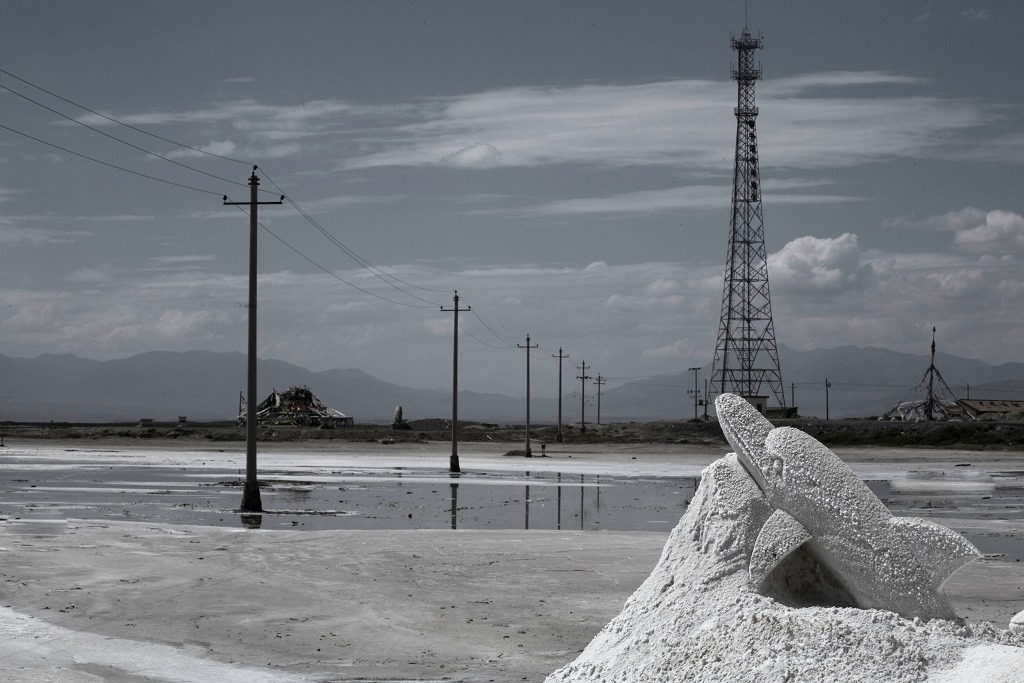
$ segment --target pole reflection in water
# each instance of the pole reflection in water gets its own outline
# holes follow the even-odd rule
[[[458,484],[455,480],[450,483],[450,496],[451,518],[451,529],[457,529],[458,491]],[[458,473],[450,473],[450,477],[454,479],[458,479]]]
[[[528,530],[529,528],[529,515],[530,493],[530,487],[528,483],[525,487],[525,529]],[[526,475],[527,480],[529,480],[530,472],[527,470]]]
[[[559,472],[557,475],[557,530],[561,531],[561,500],[562,496],[561,477],[563,476]]]
[[[259,514],[241,514],[240,516],[243,527],[250,529],[257,529],[261,528],[263,515]]]

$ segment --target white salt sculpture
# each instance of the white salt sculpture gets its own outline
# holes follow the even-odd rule
[[[906,617],[956,619],[956,614],[940,588],[954,571],[981,554],[961,535],[945,527],[920,518],[894,517],[852,470],[824,445],[801,431],[787,427],[776,428],[741,397],[725,393],[716,399],[716,410],[723,430],[745,470],[750,474],[774,511],[756,539],[750,566],[751,582],[770,595],[769,574],[800,547],[832,573],[854,607],[887,609]]]
[[[576,659],[549,676],[546,683],[699,683],[789,681],[832,683],[935,680],[940,683],[975,680],[978,660],[986,662],[985,680],[1024,683],[1024,632],[960,623],[940,587],[958,567],[978,556],[978,551],[957,533],[923,520],[894,517],[848,467],[815,439],[790,428],[775,428],[741,397],[723,394],[715,403],[724,432],[736,452],[710,464],[685,514],[670,535],[657,566],[616,615]],[[1024,614],[1013,619],[1024,624]]]

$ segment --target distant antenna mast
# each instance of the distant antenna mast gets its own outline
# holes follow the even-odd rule
[[[945,390],[952,396],[955,402],[955,396],[952,391],[948,386],[935,364],[936,344],[935,337],[936,333],[936,329],[933,325],[932,335],[930,365],[926,373],[928,385],[927,396],[924,408],[925,419],[930,421],[936,419],[937,415],[945,413],[939,406],[936,398],[934,385],[936,376],[937,376]]]
[[[740,38],[731,40],[732,48],[738,52],[738,63],[731,76],[738,82],[738,98],[735,113],[737,124],[731,221],[728,254],[725,272],[720,324],[711,381],[712,393],[736,393],[761,407],[767,396],[761,390],[765,382],[782,408],[786,405],[772,317],[764,235],[758,158],[754,86],[762,71],[754,65],[754,51],[763,47],[763,38],[753,38],[745,27]]]
[[[954,393],[948,385],[935,364],[936,344],[935,340],[936,328],[933,326],[932,334],[930,365],[915,389],[911,390],[911,394],[918,394],[923,388],[926,398],[922,401],[909,401],[904,399],[883,416],[887,419],[936,421],[949,419],[955,416],[961,417],[966,415],[960,408]],[[937,390],[935,384],[936,378],[940,385]]]

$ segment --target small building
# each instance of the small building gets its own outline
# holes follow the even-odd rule
[[[962,399],[958,402],[966,413],[977,420],[998,421],[1004,420],[1011,421],[1017,421],[1024,420],[1024,400],[1000,400],[978,399]]]

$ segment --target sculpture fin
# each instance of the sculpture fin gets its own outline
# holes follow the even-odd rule
[[[979,557],[981,554],[976,547],[957,532],[928,520],[912,517],[893,517],[890,521],[894,537],[915,553],[921,565],[932,571],[931,584],[936,589],[940,589],[952,574],[966,563]]]
[[[759,586],[779,564],[795,550],[812,537],[803,525],[789,514],[781,510],[775,510],[762,527],[755,541],[749,564],[749,576],[753,585]]]

